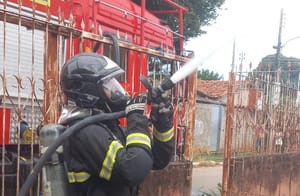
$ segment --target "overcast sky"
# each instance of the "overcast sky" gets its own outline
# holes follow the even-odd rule
[[[203,65],[198,67],[212,70],[224,76],[226,80],[228,77],[228,73],[231,69],[233,58],[234,53],[234,64],[237,68],[243,58],[243,71],[248,70],[250,62],[252,62],[252,68],[256,68],[262,58],[270,54],[277,53],[273,46],[277,45],[279,30],[281,7],[284,13],[283,19],[282,36],[282,45],[286,43],[282,50],[282,54],[286,56],[300,57],[300,0],[226,0],[219,14],[215,24],[204,28],[208,33],[197,38],[192,39],[186,43],[185,48],[190,50],[194,50],[195,54],[203,58]],[[235,53],[233,51],[234,39],[235,40]],[[244,54],[244,58],[240,57]],[[298,36],[299,38],[293,39]]]

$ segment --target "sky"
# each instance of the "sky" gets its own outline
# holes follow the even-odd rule
[[[233,65],[235,71],[242,62],[243,67],[243,71],[250,71],[249,64],[252,63],[252,69],[257,67],[262,58],[268,55],[277,53],[273,46],[277,46],[279,32],[281,9],[283,10],[283,19],[281,35],[281,41],[284,46],[281,51],[284,56],[300,58],[300,0],[225,0],[224,4],[219,12],[219,16],[213,24],[203,28],[207,33],[196,38],[190,39],[185,45],[185,49],[193,50],[197,56],[202,57],[202,62],[198,69],[208,69],[223,75],[224,79],[228,79],[228,74],[231,70]]]

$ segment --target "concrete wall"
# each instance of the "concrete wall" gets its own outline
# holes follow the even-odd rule
[[[191,196],[192,180],[192,162],[188,161],[183,161],[181,162],[172,162],[165,168],[161,170],[152,170],[146,178],[140,187],[139,192],[140,196]]]
[[[229,182],[230,190],[230,196],[238,195],[260,195],[281,196],[285,195],[292,196],[300,196],[300,152],[297,153],[290,153],[278,154],[264,155],[252,157],[235,158],[231,160],[230,178]]]

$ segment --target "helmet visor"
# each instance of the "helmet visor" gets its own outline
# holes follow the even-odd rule
[[[114,96],[123,96],[127,94],[125,90],[119,82],[114,78],[111,78],[107,80],[106,79],[103,83],[103,87],[107,90],[105,92],[108,92],[109,90],[110,95],[106,95],[110,98],[112,98]],[[107,94],[109,93],[105,93]]]

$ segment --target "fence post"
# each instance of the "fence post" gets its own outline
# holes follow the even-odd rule
[[[229,186],[229,182],[230,166],[231,152],[232,140],[234,111],[234,92],[235,78],[235,74],[232,72],[230,72],[227,96],[227,101],[226,120],[225,133],[224,154],[223,166],[222,187],[222,196],[226,196],[230,194],[228,192]]]
[[[195,118],[196,100],[195,96],[197,96],[197,72],[195,72],[189,76],[188,81],[189,86],[188,87],[188,96],[187,94],[188,101],[187,99],[189,107],[188,108],[188,118],[186,136],[186,140],[185,138],[186,145],[184,154],[185,156],[188,160],[192,160],[193,142],[195,125]],[[187,103],[182,103],[185,104]]]
[[[44,113],[45,115],[44,120],[44,124],[53,123],[57,122],[58,118],[58,108],[59,104],[58,100],[59,94],[59,70],[57,50],[58,45],[57,44],[57,36],[55,33],[51,33],[46,31],[45,34],[45,46],[44,69],[44,90],[45,88],[44,97]]]

